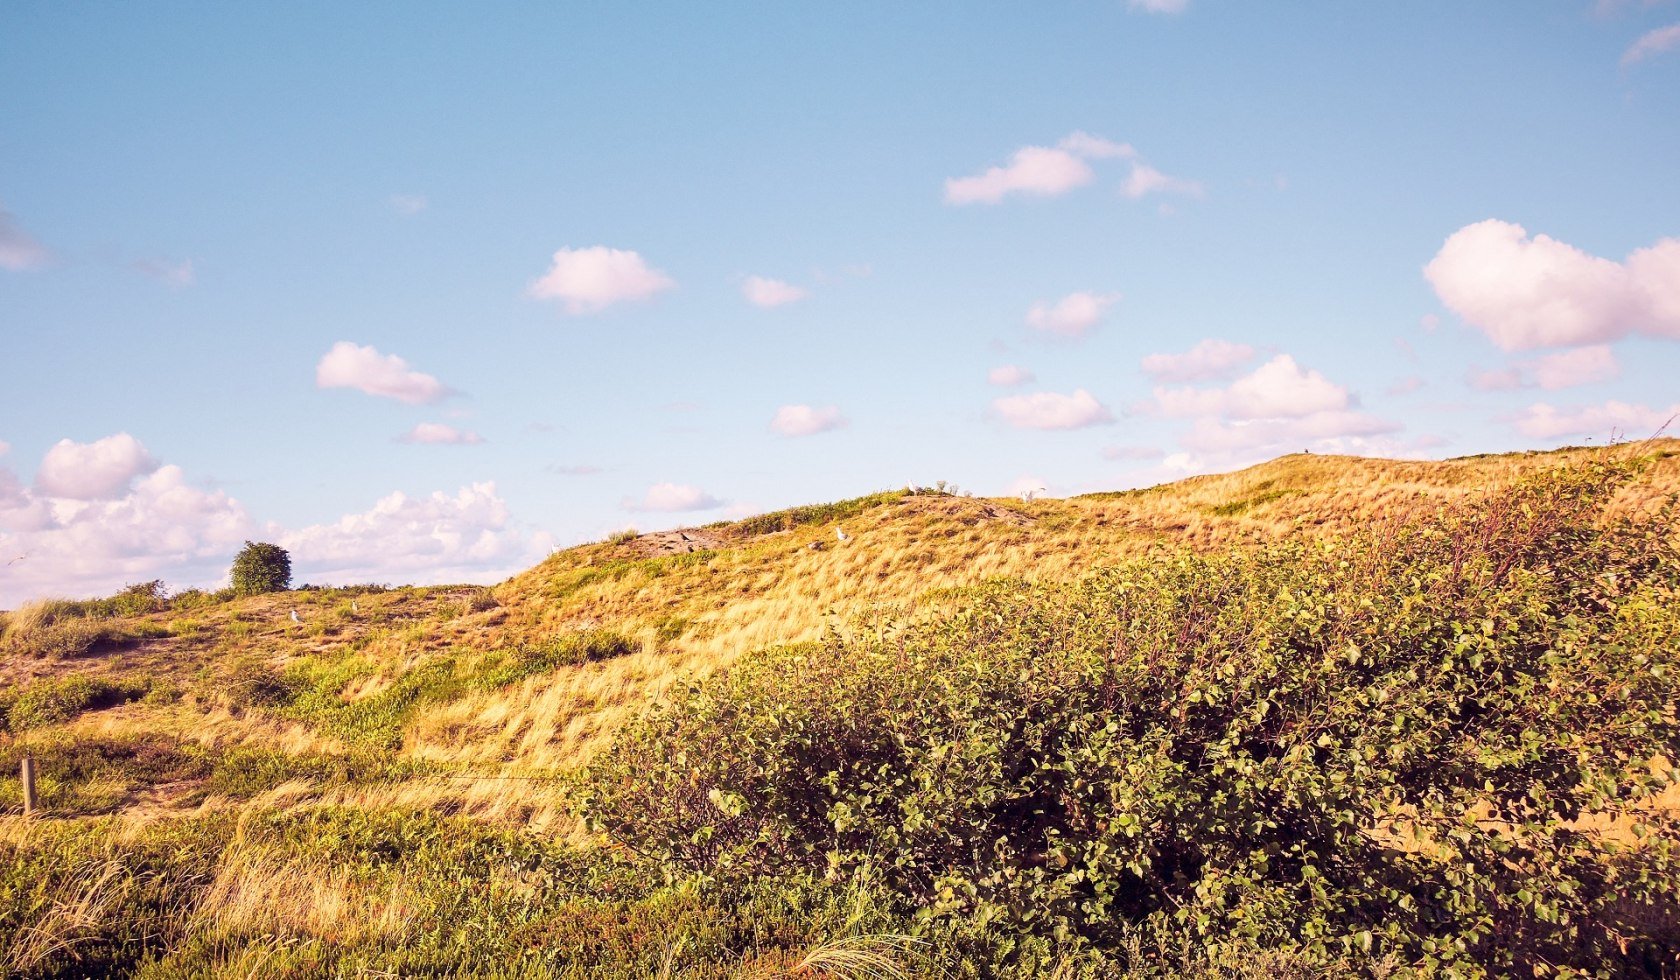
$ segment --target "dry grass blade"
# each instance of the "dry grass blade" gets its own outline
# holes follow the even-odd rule
[[[6,953],[5,961],[8,968],[26,975],[53,956],[68,949],[95,931],[105,918],[108,906],[121,900],[132,884],[132,879],[118,861],[108,860],[65,883],[59,890],[62,897],[56,897],[35,923],[22,931]]]
[[[846,937],[822,943],[808,951],[790,971],[792,976],[834,977],[838,980],[909,980],[911,973],[902,961],[915,955],[924,941],[910,936],[899,934],[872,934]]]

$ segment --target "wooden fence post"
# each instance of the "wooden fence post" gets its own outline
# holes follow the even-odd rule
[[[26,754],[21,761],[21,779],[24,815],[30,815],[35,809],[37,804],[35,780],[35,767],[34,760]]]

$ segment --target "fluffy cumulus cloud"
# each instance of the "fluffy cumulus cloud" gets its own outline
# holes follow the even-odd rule
[[[1586,436],[1607,439],[1613,436],[1641,438],[1654,434],[1680,415],[1680,402],[1662,409],[1612,400],[1602,404],[1563,408],[1537,402],[1509,420],[1520,434],[1537,439]]]
[[[482,436],[475,431],[460,429],[443,423],[421,422],[399,437],[398,441],[417,444],[460,445],[478,444],[484,442]]]
[[[97,500],[57,496],[39,484],[33,489],[22,486],[9,471],[0,468],[0,608],[13,607],[33,597],[105,595],[131,583],[163,578],[175,586],[214,584],[225,575],[228,563],[243,540],[259,532],[240,504],[225,493],[192,486],[178,466],[164,465],[151,470],[116,496]]]
[[[663,482],[652,485],[640,499],[626,498],[622,501],[623,508],[632,511],[674,513],[711,510],[724,506],[724,502],[691,485]]]
[[[1035,380],[1032,372],[1019,366],[1011,364],[997,367],[990,369],[987,374],[987,380],[989,384],[1001,387],[1013,387]]]
[[[1094,172],[1087,162],[1074,153],[1058,148],[1027,146],[1017,150],[1007,165],[991,167],[977,175],[946,179],[945,200],[950,204],[997,203],[1009,194],[1016,193],[1037,196],[1057,196],[1094,180]]]
[[[1235,464],[1305,447],[1328,451],[1363,451],[1373,447],[1368,438],[1397,431],[1400,426],[1361,411],[1350,391],[1316,371],[1302,366],[1289,354],[1280,354],[1223,387],[1155,387],[1153,400],[1143,408],[1155,415],[1191,419],[1191,428],[1179,438],[1180,444],[1196,456],[1195,469]]]
[[[1155,407],[1159,414],[1177,417],[1218,415],[1237,420],[1273,418],[1299,418],[1319,413],[1337,411],[1349,407],[1350,397],[1347,389],[1330,381],[1317,371],[1303,368],[1290,355],[1281,354],[1224,388],[1155,388]]]
[[[1252,346],[1216,339],[1207,339],[1198,343],[1188,351],[1180,354],[1151,354],[1142,360],[1142,370],[1158,383],[1175,383],[1202,382],[1223,379],[1254,359],[1256,352]]]
[[[1114,419],[1113,414],[1086,389],[1077,389],[1070,394],[1051,392],[1040,392],[1000,398],[993,402],[993,409],[998,418],[1014,428],[1046,430],[1067,430],[1111,423]]]
[[[281,533],[277,542],[291,552],[296,577],[318,583],[339,584],[370,581],[424,584],[496,581],[537,561],[554,546],[550,536],[517,523],[492,481],[463,486],[454,494],[438,491],[426,496],[410,496],[400,491],[386,495],[365,512],[347,514],[335,521]]]
[[[135,478],[158,469],[158,463],[138,440],[128,433],[119,433],[88,443],[78,443],[65,438],[49,449],[37,470],[36,487],[45,496],[81,501],[110,500],[127,494]]]
[[[1648,31],[1640,37],[1624,52],[1620,64],[1625,68],[1655,56],[1663,54],[1680,46],[1680,22]]]
[[[757,276],[748,276],[742,284],[742,294],[749,303],[760,308],[773,308],[797,302],[804,299],[809,295],[808,290],[781,280]]]
[[[128,584],[162,578],[171,589],[222,586],[234,553],[249,539],[276,541],[291,551],[297,580],[323,583],[379,581],[418,583],[496,580],[541,558],[554,545],[549,535],[514,522],[492,483],[473,484],[452,495],[439,492],[423,498],[392,493],[367,511],[294,531],[256,520],[226,492],[194,485],[179,466],[153,464],[138,443],[121,434],[79,448],[106,447],[98,453],[84,453],[90,467],[65,486],[47,462],[63,463],[70,458],[59,445],[43,460],[34,486],[24,486],[8,468],[0,468],[0,608],[9,608],[34,597],[106,595]],[[125,469],[140,472],[124,480]]]
[[[34,269],[45,265],[51,256],[48,250],[19,226],[14,216],[0,207],[0,268],[15,272]]]
[[[819,407],[803,404],[781,406],[774,415],[770,427],[776,433],[791,437],[811,435],[844,427],[848,423],[836,406],[825,406]]]
[[[1042,301],[1035,303],[1026,314],[1026,323],[1036,331],[1067,337],[1081,337],[1099,323],[1105,311],[1120,299],[1119,293],[1095,293],[1082,291],[1069,294],[1053,303]]]
[[[426,404],[440,401],[456,393],[433,376],[412,369],[404,359],[394,354],[386,355],[371,346],[362,346],[349,341],[339,341],[321,358],[316,369],[316,383],[319,388],[351,388],[375,396],[390,398],[411,404]]]
[[[618,303],[646,300],[674,287],[676,283],[664,273],[649,266],[637,252],[600,246],[576,249],[562,248],[554,253],[549,271],[529,285],[527,294],[534,298],[560,301],[569,315],[596,313]]]
[[[1580,346],[1606,343],[1633,334],[1680,338],[1680,239],[1666,238],[1617,262],[1593,255],[1543,234],[1531,236],[1521,225],[1489,219],[1463,228],[1451,235],[1423,272],[1443,304],[1506,350]]]

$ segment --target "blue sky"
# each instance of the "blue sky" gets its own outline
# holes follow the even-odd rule
[[[0,16],[0,607],[41,593],[88,594],[159,576],[175,587],[215,584],[245,537],[278,540],[292,549],[302,581],[494,580],[547,552],[631,524],[647,530],[939,479],[988,495],[1041,486],[1060,494],[1152,483],[1303,450],[1433,458],[1648,434],[1680,399],[1680,2],[1372,3],[1092,2],[1028,4],[162,5],[7,3]]]

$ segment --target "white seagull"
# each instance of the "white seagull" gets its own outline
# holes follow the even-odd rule
[[[851,539],[841,528],[837,527],[836,530],[837,540],[843,542]]]
[[[296,608],[290,610],[290,619],[295,624],[299,624],[301,621],[295,609]]]
[[[351,603],[352,611],[353,614],[359,614],[359,609],[355,600],[353,599]]]

